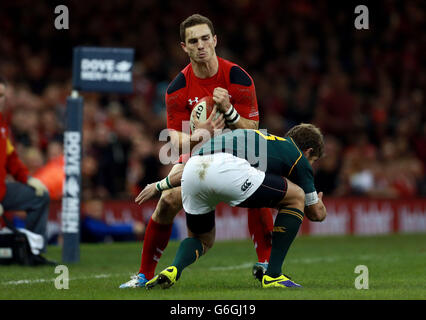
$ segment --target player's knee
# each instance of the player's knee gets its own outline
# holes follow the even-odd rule
[[[197,236],[201,242],[203,246],[203,254],[204,254],[210,249],[213,247],[215,240],[215,229],[214,227],[211,231]]]
[[[216,232],[215,227],[215,210],[205,214],[195,215],[186,213],[186,218],[188,230],[188,236],[196,238],[200,240],[203,246],[203,252],[206,253],[213,245],[215,241],[215,236]]]
[[[160,201],[160,206],[162,207],[161,209],[167,212],[177,213],[176,210],[178,211],[182,209],[181,198],[180,193],[176,194],[176,192],[167,192],[162,195],[159,201]]]
[[[207,251],[213,247],[214,242],[214,238],[212,239],[207,239],[209,240],[204,239],[202,240],[203,250],[203,254],[206,254]]]
[[[176,192],[164,192],[161,197],[153,214],[153,218],[156,222],[165,223],[172,223],[174,218],[177,214],[182,208],[182,205],[180,197],[180,193],[176,195]]]
[[[305,192],[298,186],[296,186],[294,201],[295,201],[295,206],[302,211],[304,210],[305,202]]]
[[[303,190],[297,185],[288,181],[288,188],[286,196],[284,197],[280,203],[280,206],[286,206],[296,208],[302,211],[304,211],[305,198],[305,194]]]

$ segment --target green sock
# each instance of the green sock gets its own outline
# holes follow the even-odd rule
[[[179,279],[184,268],[185,268],[195,262],[198,258],[202,256],[203,252],[203,248],[202,244],[200,240],[196,238],[185,238],[181,243],[179,247],[172,265],[177,268],[177,279]]]
[[[275,221],[272,236],[272,246],[270,258],[266,274],[271,277],[276,278],[282,274],[282,266],[286,255],[292,243],[295,238],[303,220],[304,213],[297,209],[284,207],[280,209]]]

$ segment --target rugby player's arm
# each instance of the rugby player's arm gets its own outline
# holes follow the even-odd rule
[[[160,181],[155,182],[147,185],[145,187],[138,195],[135,199],[135,203],[141,204],[156,196],[163,191],[177,187],[181,186],[181,180],[184,168],[184,164],[179,163],[174,165],[168,176]]]
[[[170,137],[170,142],[174,151],[178,154],[188,153],[197,142],[195,139],[191,139],[189,128],[189,123],[191,111],[187,107],[187,103],[185,93],[181,91],[186,83],[183,74],[180,73],[174,81],[170,85],[167,91],[165,100],[167,115],[167,123],[168,133]],[[185,121],[187,121],[187,132],[181,132],[186,130],[183,126]]]
[[[222,114],[216,119],[214,118],[218,107],[215,106],[212,111],[209,117],[205,121],[199,122],[194,117],[194,124],[196,129],[194,131],[191,135],[180,131],[174,130],[169,130],[169,135],[171,139],[171,142],[175,150],[178,149],[179,154],[185,154],[193,151],[196,146],[200,146],[206,142],[211,139],[211,137],[221,132],[225,125],[225,121]]]
[[[173,187],[171,188],[179,187],[181,184],[181,180],[183,172],[185,165],[184,163],[180,163],[174,165],[168,176],[170,184]]]
[[[305,207],[305,215],[309,220],[314,221],[320,222],[324,220],[325,219],[327,214],[325,205],[324,204],[322,200],[323,193],[319,191],[318,196],[318,200],[316,203],[306,206]]]
[[[186,109],[184,102],[179,101],[183,99],[171,99],[168,94],[166,99],[167,115],[167,119],[168,133],[170,137],[170,142],[174,150],[177,154],[181,154],[188,153],[197,142],[194,138],[192,140],[189,131],[189,125],[190,111]],[[182,132],[183,122],[188,120],[188,132]]]
[[[235,110],[239,115],[239,120],[233,124],[227,123],[228,127],[232,130],[239,129],[252,129],[257,130],[259,127],[259,122],[257,102],[255,93],[253,87],[251,94],[248,98],[240,93],[234,92],[235,97],[236,101],[235,101],[233,106]]]
[[[259,127],[259,121],[255,120],[251,120],[243,117],[240,114],[240,118],[239,121],[234,124],[232,124],[228,125],[231,130],[240,129],[252,129],[257,130]]]
[[[170,130],[169,128],[169,135],[171,140],[170,141],[173,147],[178,154],[182,154],[190,152],[196,144],[197,145],[200,141],[201,137],[198,138],[193,135],[192,137],[188,134],[180,131],[174,130]]]
[[[233,98],[233,106],[240,117],[236,123],[232,124],[226,123],[231,130],[240,129],[252,129],[257,130],[259,126],[258,106],[255,88],[253,80],[244,70],[239,67],[232,67],[230,76],[233,80],[229,88],[229,93]],[[229,111],[229,106],[225,109]]]
[[[236,100],[233,106],[229,104],[227,113],[231,112],[233,107],[235,113],[231,113],[230,118],[234,117],[238,112],[239,118],[235,123],[231,123],[227,122],[228,127],[232,130],[239,129],[252,129],[257,130],[259,127],[259,122],[257,102],[255,92],[253,92],[250,99],[248,99],[245,97],[241,98],[235,91]]]
[[[304,211],[305,215],[309,220],[314,221],[320,222],[325,219],[327,214],[325,205],[322,200],[323,192],[317,193],[315,188],[313,172],[312,166],[304,156],[301,161],[298,161],[294,171],[296,175],[298,183],[297,184],[304,190],[305,194],[305,206]]]

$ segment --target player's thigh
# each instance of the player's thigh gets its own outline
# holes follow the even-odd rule
[[[251,166],[247,160],[240,158],[228,153],[218,153],[212,155],[199,157],[199,167],[195,166],[194,174],[188,177],[188,181],[183,179],[182,183],[183,203],[184,208],[187,212],[194,213],[205,213],[213,210],[219,202],[224,202],[231,206],[235,206],[250,197],[261,184],[265,177],[265,173]],[[196,208],[198,203],[199,211],[191,211],[190,209]],[[201,172],[203,173],[201,177],[195,176]]]
[[[181,188],[182,202],[185,212],[195,215],[202,214],[206,214],[214,210],[219,201],[219,196],[217,192],[216,182],[214,180],[218,175],[216,168],[217,164],[214,160],[214,156],[192,156],[186,164],[181,181]]]
[[[263,180],[252,195],[237,205],[238,207],[251,208],[274,208],[278,207],[280,202],[284,199],[288,191],[288,185],[287,181],[284,177],[277,175],[266,173]]]
[[[283,179],[286,179],[287,185],[287,191],[285,195],[278,205],[281,207],[283,206],[292,207],[296,208],[304,212],[305,194],[303,190],[303,189],[286,178]]]
[[[239,204],[238,205],[239,207],[252,208],[278,208],[284,206],[291,206],[303,211],[304,207],[304,191],[297,185],[293,183],[287,178],[277,175],[267,173],[262,183],[251,196]]]
[[[182,204],[181,187],[177,187],[175,188],[163,191],[161,196],[157,204],[157,206],[152,216],[153,220],[159,223],[172,223],[174,218],[179,212],[182,208]]]
[[[188,236],[199,239],[202,243],[204,248],[204,253],[213,246],[215,239],[215,212],[214,210],[204,214],[192,214],[186,213],[186,220],[188,232]]]

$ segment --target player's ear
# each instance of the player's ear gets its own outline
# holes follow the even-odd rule
[[[183,42],[180,42],[182,48],[187,54],[188,52],[186,46],[187,45]]]
[[[213,38],[214,43],[214,47],[216,47],[217,43],[217,35],[214,35]]]
[[[313,148],[309,148],[303,151],[305,157],[309,160],[313,151]]]

